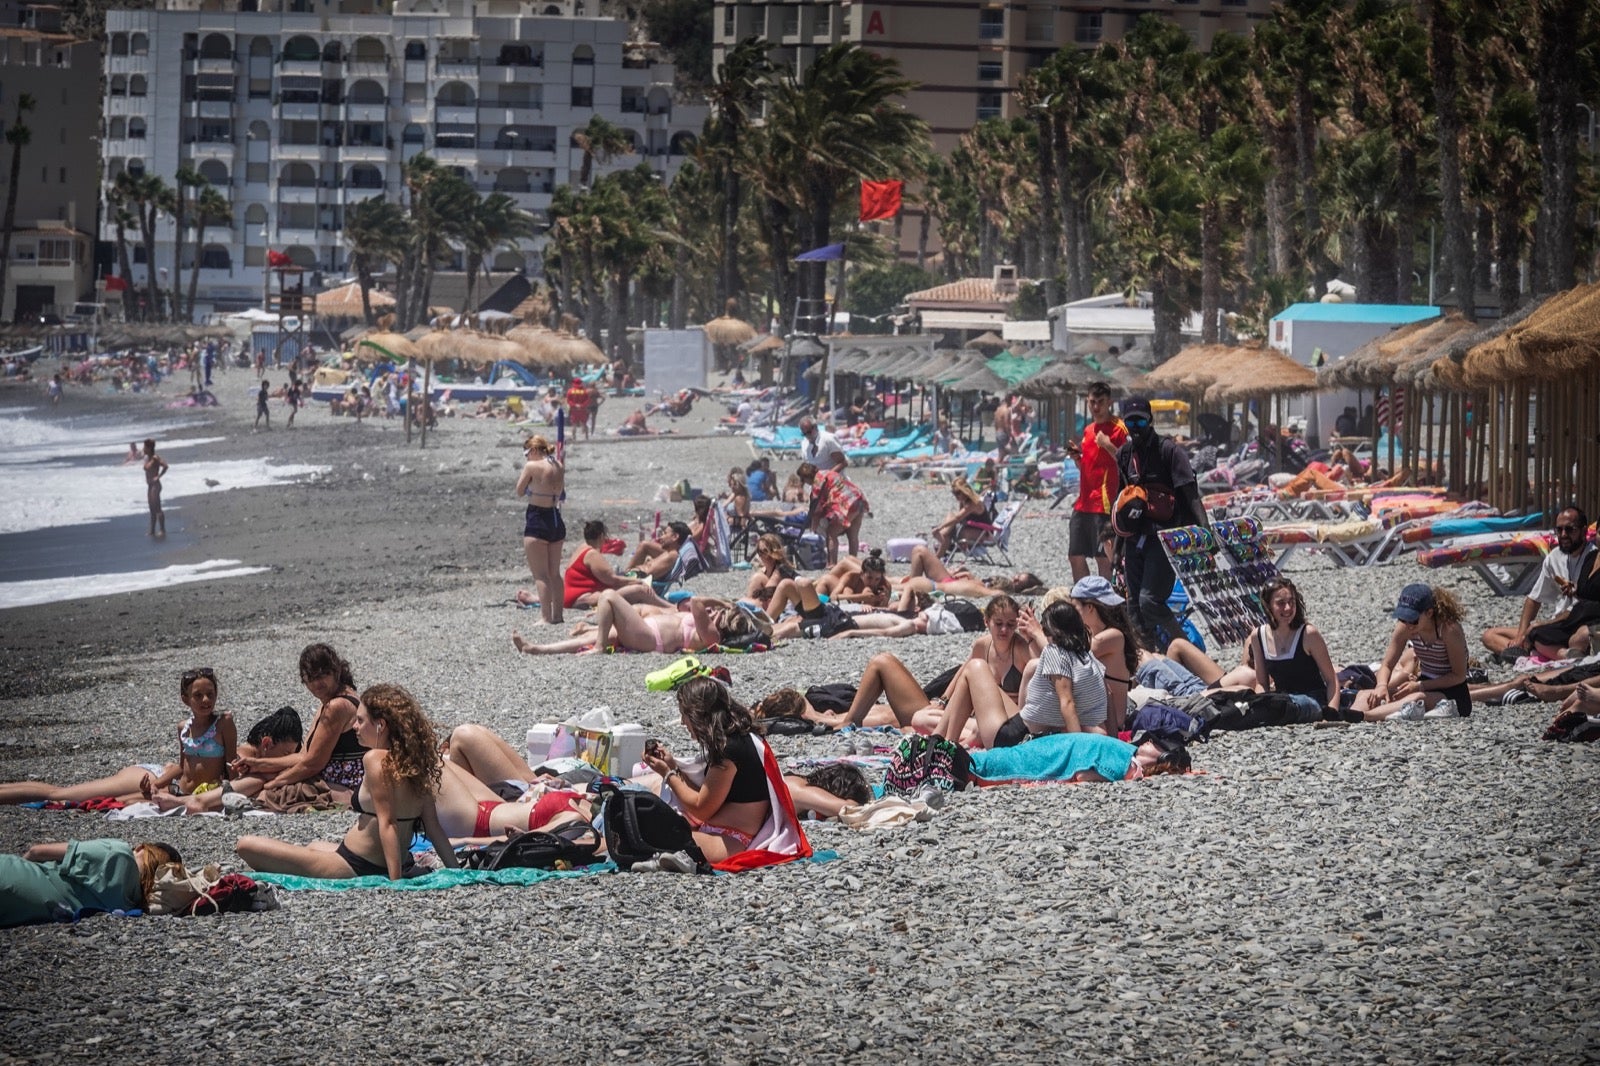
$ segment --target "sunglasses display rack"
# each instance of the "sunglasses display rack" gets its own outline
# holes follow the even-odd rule
[[[1186,591],[1195,610],[1215,641],[1224,644],[1240,644],[1267,618],[1260,592],[1264,586],[1279,575],[1270,552],[1261,543],[1261,523],[1253,517],[1216,521],[1212,527],[1188,526],[1160,531],[1159,536],[1178,577]]]

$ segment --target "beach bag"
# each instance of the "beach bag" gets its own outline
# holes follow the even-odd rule
[[[550,831],[511,832],[505,839],[492,842],[480,848],[464,849],[457,852],[457,859],[463,869],[476,870],[494,870],[516,868],[551,869],[568,869],[597,863],[600,837],[593,825],[578,820]]]
[[[949,668],[938,675],[930,682],[922,686],[924,694],[930,701],[942,698],[964,665],[964,662]]]
[[[1137,745],[1146,739],[1170,738],[1180,740],[1186,743],[1203,738],[1208,728],[1201,721],[1179,709],[1163,703],[1153,701],[1146,704],[1135,713],[1127,725],[1131,733],[1131,742]]]
[[[812,639],[827,639],[841,632],[857,629],[855,621],[834,603],[823,603],[814,615],[802,615],[800,628],[802,636]]]
[[[697,872],[710,873],[710,865],[694,840],[691,826],[685,817],[657,795],[649,792],[619,788],[614,782],[600,781],[593,786],[601,795],[602,812],[601,817],[609,858],[622,870],[631,870],[635,863],[651,860],[664,852],[685,852],[696,862]]]
[[[1217,714],[1206,723],[1207,730],[1239,731],[1258,728],[1281,726],[1295,721],[1293,701],[1288,695],[1277,693],[1252,693],[1247,690],[1224,690],[1213,694],[1212,698],[1217,707]]]
[[[159,867],[146,903],[145,912],[152,915],[180,915],[192,913],[197,904],[202,903],[209,895],[213,887],[223,879],[220,867],[213,864],[191,874],[181,863],[168,863]]]
[[[957,617],[964,632],[978,632],[983,630],[985,626],[982,609],[976,604],[969,600],[958,598],[947,598],[942,601],[944,608]]]
[[[827,555],[825,542],[820,535],[808,532],[802,535],[790,544],[790,551],[797,567],[803,570],[821,570],[827,567]]]
[[[970,779],[971,757],[966,749],[943,738],[913,735],[903,738],[891,757],[891,762],[885,774],[884,795],[909,797],[925,787],[931,787],[947,794],[966,789]]]
[[[1573,743],[1588,743],[1600,741],[1600,718],[1592,717],[1581,711],[1576,710],[1563,713],[1553,720],[1542,736],[1543,740]]]
[[[806,699],[814,709],[827,712],[840,713],[848,710],[854,702],[858,687],[845,683],[831,683],[811,686],[804,693]]]

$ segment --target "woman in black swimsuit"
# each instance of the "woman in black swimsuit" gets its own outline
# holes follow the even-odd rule
[[[367,750],[353,729],[359,697],[349,664],[327,643],[307,645],[299,659],[299,677],[307,689],[321,702],[304,747],[294,755],[275,757],[240,757],[233,762],[233,777],[271,775],[266,788],[320,778],[338,793],[359,790],[364,774],[363,757]]]
[[[525,441],[526,462],[516,485],[516,496],[528,499],[523,537],[526,558],[539,598],[542,621],[557,625],[563,621],[564,591],[562,572],[562,552],[567,533],[559,508],[564,491],[564,469],[554,456],[549,442],[543,436],[533,435]]]
[[[986,632],[974,641],[969,658],[986,660],[1003,691],[1015,701],[1023,681],[1023,673],[1029,663],[1038,657],[1045,645],[1045,636],[1036,622],[1031,608],[1024,609],[1009,595],[1001,594],[993,597],[984,609]]]
[[[397,880],[417,873],[410,852],[411,841],[419,825],[448,869],[458,866],[451,844],[440,823],[435,805],[442,767],[436,736],[425,714],[409,692],[396,684],[370,686],[360,697],[354,728],[358,739],[366,746],[364,783],[351,797],[351,808],[359,817],[340,843],[323,841],[303,846],[259,836],[240,837],[236,849],[240,858],[257,871],[330,879],[376,876]]]
[[[764,744],[754,736],[755,724],[751,712],[733,699],[724,685],[712,678],[699,677],[682,684],[677,691],[682,723],[706,755],[704,777],[698,784],[689,780],[667,748],[658,744],[647,750],[643,761],[663,778],[662,795],[670,794],[695,827],[694,838],[709,862],[715,863],[750,848],[771,813],[770,783],[764,764]],[[775,787],[786,788],[780,779]]]

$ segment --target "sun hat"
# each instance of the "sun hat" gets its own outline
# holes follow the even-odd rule
[[[1116,592],[1106,578],[1096,575],[1091,575],[1079,580],[1071,589],[1071,598],[1091,601],[1108,606],[1117,606],[1126,602],[1124,598]]]
[[[1404,587],[1392,612],[1394,618],[1407,624],[1416,624],[1422,613],[1431,609],[1434,605],[1434,593],[1428,585],[1421,583],[1412,583]]]

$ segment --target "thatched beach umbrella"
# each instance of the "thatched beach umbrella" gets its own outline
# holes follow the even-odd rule
[[[357,343],[357,349],[369,349],[396,362],[406,360],[423,358],[424,354],[417,343],[400,334],[385,332],[375,332],[361,338]]]
[[[1318,388],[1318,377],[1314,371],[1276,349],[1257,349],[1251,358],[1237,358],[1229,362],[1217,380],[1206,389],[1204,397],[1208,403],[1231,403],[1258,397],[1291,395],[1314,391]]]
[[[703,328],[708,340],[719,346],[736,346],[741,345],[755,337],[756,332],[753,326],[742,320],[725,314],[706,322]]]
[[[986,349],[997,351],[1006,347],[1007,343],[1003,338],[991,331],[986,331],[967,343],[969,348]]]
[[[313,310],[318,316],[362,318],[365,314],[359,283],[353,282],[316,294],[313,298]],[[373,311],[392,310],[396,303],[395,297],[378,289],[372,289],[369,294]]]
[[[1203,376],[1210,373],[1217,361],[1226,357],[1233,350],[1229,345],[1195,345],[1184,348],[1167,361],[1144,375],[1143,386],[1153,391],[1168,391],[1193,390],[1195,386],[1186,382],[1189,377],[1196,374]]]

